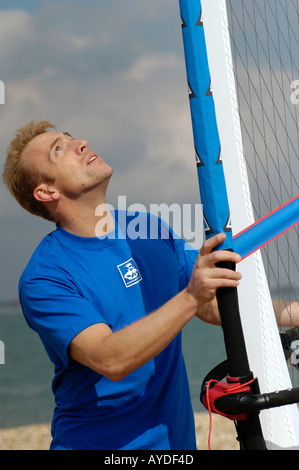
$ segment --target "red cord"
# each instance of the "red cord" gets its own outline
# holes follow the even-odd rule
[[[207,401],[209,416],[209,426],[208,445],[208,449],[211,450],[211,442],[212,424],[212,414],[210,405],[209,392],[209,388],[211,383],[214,382],[218,382],[217,380],[213,380],[213,379],[208,382],[206,391],[207,397]]]

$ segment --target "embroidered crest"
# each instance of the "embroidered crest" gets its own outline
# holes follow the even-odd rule
[[[121,275],[125,285],[127,288],[141,281],[142,277],[135,262],[132,257],[130,259],[123,263],[117,266],[118,269]]]

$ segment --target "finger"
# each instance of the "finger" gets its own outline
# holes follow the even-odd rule
[[[221,243],[225,240],[226,236],[224,233],[220,233],[206,240],[203,245],[200,251],[201,256],[202,255],[205,255],[211,253],[215,247]]]
[[[232,251],[224,250],[218,250],[220,251],[216,251],[208,252],[205,254],[200,253],[197,259],[197,267],[199,268],[202,266],[211,267],[220,262],[229,262],[236,263],[240,261],[242,257],[238,254]]]
[[[219,288],[220,287],[237,287],[240,283],[241,278],[242,276],[238,273],[234,273],[234,276],[229,273],[218,272],[218,273],[214,272],[208,277],[210,278],[205,281],[205,288],[208,290],[215,290]]]
[[[220,250],[218,251],[213,251],[209,256],[210,261],[215,264],[221,262],[231,262],[236,263],[240,261],[241,260],[241,256],[233,251],[225,250]]]
[[[224,279],[239,280],[242,278],[242,274],[239,272],[228,269],[222,268],[216,268],[209,271],[209,278],[212,279]]]
[[[227,287],[238,287],[240,283],[240,280],[223,278],[217,279],[219,278],[215,279],[211,279],[210,288],[212,290],[217,290],[218,288]]]

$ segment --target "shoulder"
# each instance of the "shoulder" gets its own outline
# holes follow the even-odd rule
[[[65,251],[64,251],[57,238],[57,229],[47,235],[39,244],[33,253],[28,263],[20,277],[19,284],[19,291],[23,285],[35,279],[55,278],[59,277],[59,272],[62,271],[63,261],[66,257]]]

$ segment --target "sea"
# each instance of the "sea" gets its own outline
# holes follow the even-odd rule
[[[0,421],[0,428],[5,428],[51,422],[54,405],[54,400],[51,388],[51,384],[53,377],[53,367],[37,335],[27,325],[19,308],[0,309]],[[195,317],[183,330],[183,348],[190,386],[192,402],[194,411],[205,411],[199,399],[202,382],[208,372],[215,366],[226,358],[221,327],[207,325]]]

